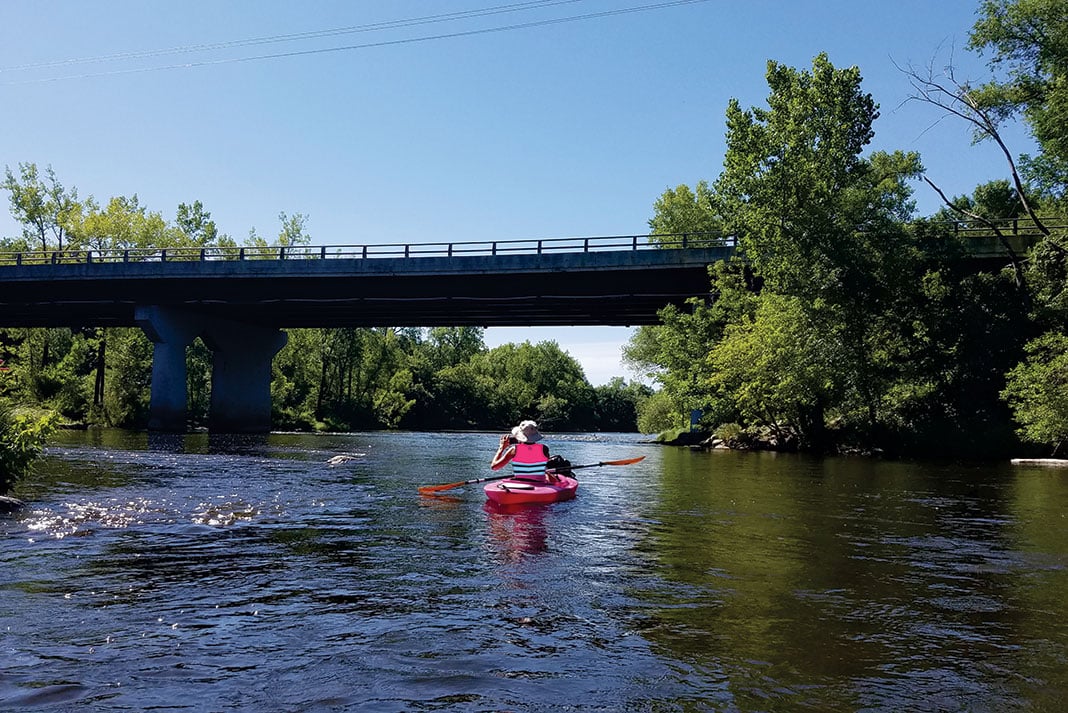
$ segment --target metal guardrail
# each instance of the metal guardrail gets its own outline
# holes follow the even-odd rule
[[[628,250],[680,249],[736,246],[733,238],[703,233],[671,234],[534,239],[476,242],[399,243],[319,246],[219,246],[203,247],[40,250],[20,252],[0,251],[0,265],[22,265],[228,261],[253,260],[305,260],[490,256],[521,254],[579,253]]]
[[[1011,237],[1040,237],[1044,234],[1035,222],[1029,218],[1016,218],[991,221],[1004,236]],[[942,225],[951,226],[951,232],[956,236],[967,238],[974,237],[996,237],[994,231],[984,223],[977,221],[932,221],[932,225]],[[1068,228],[1068,221],[1057,218],[1043,219],[1043,226],[1050,231],[1062,231]]]
[[[302,260],[490,256],[524,254],[576,253],[605,251],[737,247],[736,237],[709,233],[676,233],[635,235],[453,242],[367,244],[318,246],[231,246],[151,248],[123,248],[11,251],[0,251],[0,265],[20,265],[228,261],[255,260]],[[975,221],[947,221],[934,223],[945,225],[948,232],[960,238],[995,238],[994,231],[988,225]],[[1012,219],[995,222],[1005,236],[1021,238],[1041,237],[1042,233],[1031,219]],[[1051,219],[1045,226],[1051,230],[1068,230],[1068,221]]]

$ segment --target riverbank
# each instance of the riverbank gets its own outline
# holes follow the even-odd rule
[[[1068,459],[1047,458],[1048,449],[1040,445],[1022,442],[1013,434],[1000,430],[986,434],[947,434],[940,438],[924,433],[885,435],[877,445],[866,445],[852,433],[827,429],[822,448],[806,448],[797,434],[789,430],[777,432],[770,428],[744,429],[736,424],[726,424],[715,431],[678,429],[663,431],[655,436],[654,443],[703,450],[762,451],[782,453],[807,453],[815,455],[849,455],[893,459],[922,459],[935,460],[956,459],[991,462],[1010,460],[1015,464],[1042,465],[1068,465]]]

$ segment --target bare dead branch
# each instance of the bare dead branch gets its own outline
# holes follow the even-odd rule
[[[923,179],[940,197],[945,205],[953,211],[958,214],[981,223],[995,234],[1002,246],[1008,254],[1013,268],[1015,283],[1018,288],[1022,288],[1026,285],[1023,269],[1018,256],[1012,248],[1007,238],[998,226],[986,217],[962,207],[949,199],[941,188],[924,174]]]
[[[1034,210],[1012,154],[1001,135],[997,119],[982,106],[967,83],[957,82],[951,65],[945,71],[946,83],[938,82],[930,65],[926,78],[910,66],[905,72],[917,94],[911,98],[937,107],[971,125],[975,131],[977,142],[986,138],[993,140],[1005,158],[1010,170],[1012,181],[1024,211],[1044,236],[1049,237],[1051,232]],[[952,208],[951,204],[939,190],[944,201]],[[934,183],[928,182],[933,188]]]

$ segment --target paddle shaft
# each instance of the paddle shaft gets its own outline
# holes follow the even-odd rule
[[[614,461],[599,462],[599,463],[571,466],[558,469],[558,470],[563,471],[602,466],[609,465],[626,465],[637,462],[644,459],[645,455],[637,458]]]
[[[504,479],[512,477],[511,473],[503,475],[479,478],[441,485],[425,486],[420,487],[418,490],[425,493],[442,491],[456,488],[465,485]]]

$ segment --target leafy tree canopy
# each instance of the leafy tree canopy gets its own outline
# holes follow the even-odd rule
[[[1029,441],[1053,446],[1055,454],[1068,439],[1068,335],[1053,333],[1047,334],[1027,344],[1027,359],[1014,368],[1009,374],[1003,396],[1013,409],[1016,418],[1020,424],[1020,434]]]
[[[989,82],[974,89],[975,101],[1000,121],[1019,113],[1024,116],[1042,150],[1040,157],[1027,157],[1023,163],[1025,173],[1049,195],[1062,200],[1068,180],[1068,122],[1064,118],[1068,113],[1068,17],[1062,0],[984,0],[979,6],[979,16],[970,33],[969,47],[982,55],[989,55],[991,68],[1002,71],[1003,79]]]

